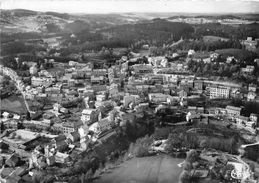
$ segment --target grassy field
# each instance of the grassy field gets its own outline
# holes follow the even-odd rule
[[[17,113],[21,114],[25,114],[27,111],[25,104],[22,97],[20,96],[13,95],[11,96],[1,100],[0,103],[0,110],[4,110]]]
[[[104,174],[101,178],[94,181],[96,183],[178,183],[178,178],[182,170],[176,165],[184,160],[182,159],[178,159],[165,155],[158,155],[160,156],[155,156],[140,158],[135,158],[125,162],[116,168],[112,171]]]

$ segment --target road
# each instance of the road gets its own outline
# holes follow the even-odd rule
[[[158,155],[160,156],[155,156],[140,158],[135,158],[125,162],[118,167],[108,173],[103,174],[101,178],[94,181],[96,183],[178,183],[178,178],[182,170],[176,165],[184,160],[170,157],[166,155]]]
[[[29,105],[26,99],[24,91],[18,86],[17,80],[18,76],[16,72],[10,68],[4,67],[2,67],[3,72],[4,70],[3,74],[9,76],[13,82],[14,82],[16,87],[22,95],[22,96],[24,100],[24,102],[28,112],[32,113],[36,113],[35,112],[30,110]],[[14,75],[10,75],[10,72],[5,72],[5,70],[9,70],[13,72],[11,73],[14,73]]]

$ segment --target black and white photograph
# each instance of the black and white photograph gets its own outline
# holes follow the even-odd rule
[[[259,183],[259,0],[0,0],[0,183]]]

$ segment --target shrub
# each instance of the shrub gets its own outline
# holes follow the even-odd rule
[[[139,139],[138,138],[136,142],[131,144],[128,151],[128,154],[132,154],[130,155],[138,157],[148,156],[149,154],[149,148],[153,141],[153,138],[148,136],[146,136],[144,137]]]
[[[184,170],[184,172],[183,170],[179,177],[179,183],[189,183],[190,181],[190,176],[188,171]]]
[[[192,163],[197,161],[199,156],[199,153],[195,150],[193,149],[188,152],[187,153],[186,161]]]

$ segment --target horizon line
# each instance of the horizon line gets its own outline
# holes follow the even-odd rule
[[[232,12],[228,11],[222,12],[191,12],[183,11],[179,12],[175,11],[163,11],[159,12],[153,11],[128,11],[122,12],[124,11],[118,12],[100,12],[96,13],[92,12],[74,12],[56,11],[42,11],[30,9],[20,8],[8,9],[10,8],[0,8],[0,10],[9,11],[21,10],[25,10],[37,12],[44,13],[49,12],[53,12],[63,14],[72,14],[70,15],[77,14],[93,14],[91,15],[97,14],[95,15],[102,14],[131,14],[129,13],[136,14],[157,14],[205,14],[216,15],[225,14],[223,15],[230,14],[230,15],[237,14],[259,14],[259,10],[258,12],[251,11],[243,12],[245,11],[237,12]]]

